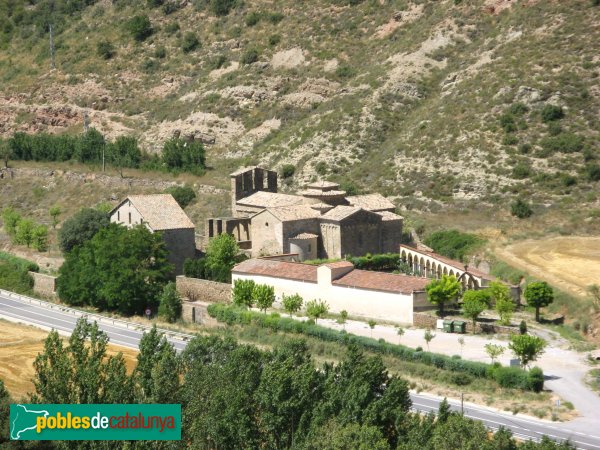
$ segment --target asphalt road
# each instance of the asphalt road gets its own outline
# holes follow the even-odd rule
[[[470,404],[466,404],[461,408],[460,402],[449,400],[452,410],[462,411],[467,417],[482,421],[489,429],[496,430],[502,426],[511,430],[516,437],[525,440],[540,440],[542,436],[546,435],[555,440],[561,441],[568,440],[578,448],[585,449],[600,449],[600,427],[592,428],[589,434],[570,430],[568,423],[553,423],[529,419],[504,413],[491,409]],[[73,313],[72,310],[66,310],[56,305],[50,308],[47,304],[39,305],[34,302],[30,303],[26,301],[0,293],[0,317],[33,325],[46,329],[54,329],[63,334],[71,334],[79,317],[86,315],[82,312]],[[145,330],[138,324],[132,324],[126,325],[122,322],[118,321],[113,324],[110,319],[104,319],[99,324],[100,328],[108,334],[111,343],[137,349],[140,340]],[[437,410],[442,399],[424,394],[412,393],[413,409],[425,413]],[[169,337],[167,331],[167,338],[174,346],[176,350],[180,351],[184,349],[187,343],[186,337]],[[194,337],[187,334],[187,338]]]

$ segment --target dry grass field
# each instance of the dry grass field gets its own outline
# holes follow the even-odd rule
[[[555,237],[546,239],[526,240],[503,247],[494,248],[494,253],[509,264],[525,271],[536,277],[547,281],[565,291],[578,296],[586,295],[587,288],[593,284],[600,284],[600,237],[573,237]]]
[[[13,398],[18,399],[23,398],[28,393],[33,391],[34,387],[32,381],[34,374],[33,363],[36,357],[43,349],[43,343],[48,333],[43,330],[31,326],[10,322],[0,319],[0,376]],[[122,351],[129,371],[133,370],[136,361],[137,351],[135,350],[114,345],[109,345],[108,355],[112,355]]]

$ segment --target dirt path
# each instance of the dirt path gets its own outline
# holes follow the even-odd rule
[[[547,281],[563,290],[575,295],[582,296],[586,294],[587,287],[593,284],[600,284],[600,237],[557,237],[541,240],[528,240],[502,247],[494,247],[494,253],[502,260],[513,266],[526,271],[536,277]]]

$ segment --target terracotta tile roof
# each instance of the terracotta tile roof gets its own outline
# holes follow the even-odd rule
[[[395,205],[389,200],[378,193],[372,194],[360,195],[345,197],[351,206],[355,206],[360,207],[367,210],[375,211],[384,210],[395,209]]]
[[[340,197],[345,195],[346,193],[345,191],[337,190],[327,190],[311,189],[301,191],[297,194],[307,197]]]
[[[461,271],[464,272],[464,268],[465,264],[459,261],[455,260],[449,258],[439,254],[432,251],[427,251],[423,249],[416,249],[416,248],[404,245],[400,245],[400,253],[403,248],[423,255],[428,256],[438,261]],[[468,273],[469,273],[477,277],[482,278],[489,280],[496,280],[496,277],[492,276],[472,267],[468,267]]]
[[[388,221],[403,220],[403,217],[394,213],[387,211],[376,211],[377,214],[381,216],[383,221]]]
[[[309,188],[321,190],[331,190],[335,189],[339,187],[339,184],[337,183],[332,182],[328,181],[317,181],[306,186]]]
[[[298,205],[296,206],[283,207],[273,208],[267,208],[267,210],[280,220],[285,221],[301,220],[306,219],[317,218],[321,216],[320,212],[308,205]]]
[[[354,266],[351,262],[347,261],[337,261],[335,262],[323,264],[325,266],[333,269],[335,268],[339,268],[354,267]]]
[[[309,239],[318,238],[318,235],[311,233],[301,233],[289,239],[301,239],[299,240]]]
[[[380,272],[359,270],[353,270],[337,279],[332,282],[332,284],[342,286],[362,289],[382,291],[409,294],[415,291],[423,291],[430,280],[426,278]]]
[[[252,275],[259,275],[300,281],[317,282],[317,266],[313,265],[273,260],[265,259],[250,259],[234,266],[232,273]]]
[[[322,219],[332,220],[336,221],[340,221],[356,213],[362,209],[357,207],[339,205],[334,208],[321,216]]]
[[[158,194],[154,195],[133,195],[129,196],[118,206],[113,211],[119,208],[128,199],[139,212],[144,220],[153,231],[157,231],[175,229],[182,229],[195,228],[193,223],[175,200],[171,194]]]
[[[241,199],[237,201],[237,205],[268,208],[269,207],[279,207],[297,205],[304,203],[304,199],[299,196],[263,191],[259,191],[247,197]]]

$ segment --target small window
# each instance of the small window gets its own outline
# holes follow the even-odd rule
[[[363,244],[363,238],[362,233],[359,233],[358,236],[358,243],[361,247]]]
[[[131,212],[129,212],[128,217],[129,224],[131,224],[132,220],[131,216]]]
[[[265,222],[265,226],[267,226],[268,228],[269,224],[268,222],[267,222]]]
[[[310,253],[312,251],[312,247],[311,244],[308,244],[308,252]]]
[[[140,224],[143,225],[143,218],[140,219]]]
[[[120,211],[117,211],[117,220],[120,221]]]

